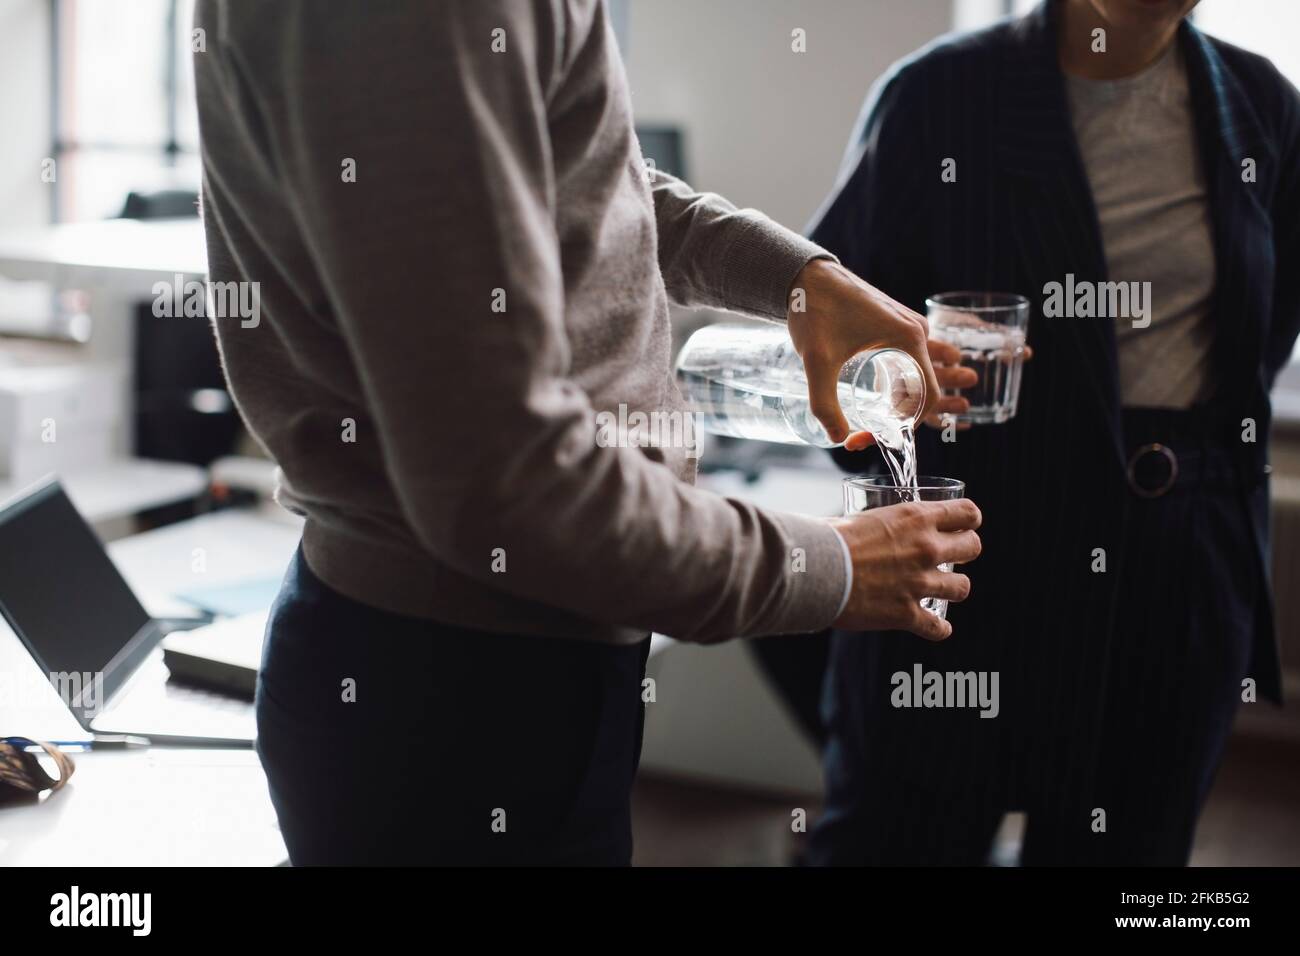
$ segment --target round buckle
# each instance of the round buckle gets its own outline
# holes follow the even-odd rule
[[[1151,499],[1161,497],[1169,491],[1176,482],[1179,472],[1178,460],[1172,449],[1159,443],[1149,443],[1138,448],[1131,456],[1127,465],[1127,480],[1132,491],[1141,498]],[[1169,473],[1164,483],[1154,489],[1149,489],[1137,483],[1136,468],[1140,460],[1147,454],[1160,454],[1169,462]]]

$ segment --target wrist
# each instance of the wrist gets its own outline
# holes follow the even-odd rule
[[[839,265],[834,258],[827,256],[816,256],[807,261],[796,275],[787,293],[786,301],[787,305],[786,320],[788,324],[801,321],[809,315],[808,302],[812,295],[812,290],[825,283],[830,274]]]

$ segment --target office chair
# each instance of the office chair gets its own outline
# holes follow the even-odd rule
[[[203,466],[234,451],[242,426],[226,387],[213,335],[206,320],[154,316],[151,303],[142,303],[135,311],[134,384],[135,393],[134,454],[144,458],[186,462]],[[145,220],[198,217],[198,192],[191,190],[169,190],[128,193],[120,218]]]

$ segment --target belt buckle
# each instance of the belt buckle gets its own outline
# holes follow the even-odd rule
[[[1179,465],[1177,457],[1171,448],[1160,443],[1148,443],[1135,450],[1129,459],[1127,466],[1127,480],[1130,488],[1137,496],[1147,499],[1159,498],[1168,492],[1176,482],[1179,472]],[[1145,488],[1138,483],[1136,473],[1137,464],[1146,454],[1156,454],[1164,456],[1169,464],[1169,474],[1165,482],[1155,489]]]

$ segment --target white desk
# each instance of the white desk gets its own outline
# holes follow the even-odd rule
[[[0,806],[0,866],[275,866],[288,859],[257,756],[252,750],[157,749],[149,751],[70,753],[77,767],[69,783],[60,792],[43,794],[39,801]]]
[[[140,221],[119,219],[100,222],[65,224],[31,229],[0,231],[0,274],[12,279],[45,281],[60,289],[77,288],[91,292],[94,323],[91,340],[83,354],[84,360],[127,368],[131,361],[133,304],[152,298],[155,281],[200,280],[207,274],[206,249],[201,222],[197,219]],[[98,523],[199,495],[207,482],[203,470],[186,464],[139,461],[125,457],[126,447],[118,448],[123,457],[106,465],[60,476],[70,497],[89,522]],[[22,489],[9,482],[0,481],[0,500]],[[127,388],[122,407],[127,422],[134,404]],[[123,428],[119,441],[124,443],[127,429]]]
[[[98,524],[133,515],[145,510],[199,497],[207,488],[207,474],[203,468],[185,463],[154,461],[138,459],[117,459],[100,466],[59,474],[59,480],[73,503],[90,524]],[[0,478],[0,503],[22,491],[33,483],[16,483]]]
[[[31,229],[0,232],[0,273],[13,279],[46,281],[60,288],[104,289],[123,295],[153,298],[152,285],[161,279],[170,282],[178,273],[187,280],[202,280],[207,274],[206,248],[201,221],[189,219],[143,221],[120,219],[99,222],[64,224]]]
[[[271,504],[263,509],[226,509],[115,541],[108,546],[109,554],[130,586],[141,597],[151,614],[150,598],[187,592],[203,586],[219,586],[256,578],[283,575],[301,536],[301,520]]]
[[[137,303],[154,299],[154,283],[201,280],[207,275],[206,247],[201,221],[194,219],[140,221],[119,219],[100,222],[65,224],[28,229],[0,231],[0,275],[11,279],[49,282],[58,290],[79,289],[88,292],[93,325],[89,342],[82,348],[80,359],[130,371],[133,362],[134,310]],[[115,436],[116,452],[123,457],[128,456],[127,437],[135,406],[129,374],[124,376],[120,401],[124,419]]]

